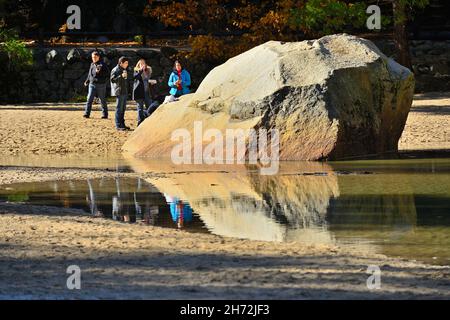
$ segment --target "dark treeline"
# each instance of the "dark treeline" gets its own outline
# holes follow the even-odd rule
[[[292,14],[296,9],[305,7],[308,3],[315,8],[328,6],[337,8],[336,3],[352,4],[351,8],[359,3],[363,3],[362,9],[371,3],[381,5],[383,17],[392,18],[392,3],[396,1],[402,2],[404,0],[369,0],[363,1],[341,0],[283,0],[279,1],[271,0],[181,0],[176,1],[156,0],[100,0],[96,1],[84,0],[0,0],[0,25],[16,29],[22,33],[36,32],[40,30],[46,32],[56,32],[64,25],[67,18],[66,10],[69,5],[79,5],[82,11],[82,31],[89,32],[126,32],[139,33],[147,31],[176,30],[193,29],[211,31],[220,31],[232,29],[248,30],[260,20],[275,24],[284,19],[286,13]],[[450,28],[450,2],[443,0],[429,0],[430,5],[416,15],[416,22],[412,24],[412,29],[429,28]],[[311,12],[317,20],[319,16],[324,15],[331,20],[342,13],[337,9]],[[353,26],[358,32],[358,26]],[[303,21],[308,19],[302,16]]]
[[[13,28],[20,32],[35,32],[41,30],[45,32],[56,32],[64,25],[67,19],[68,15],[66,11],[69,5],[76,5],[80,6],[82,13],[82,30],[88,32],[134,32],[138,33],[143,28],[150,24],[156,26],[156,20],[149,17],[145,17],[143,13],[148,1],[144,0],[134,0],[130,1],[116,0],[100,0],[96,1],[84,0],[24,0],[20,1],[12,0],[0,0],[0,19],[6,27]]]

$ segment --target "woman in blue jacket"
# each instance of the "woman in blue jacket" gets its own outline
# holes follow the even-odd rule
[[[176,97],[190,93],[189,87],[191,84],[191,78],[189,73],[187,70],[183,69],[179,61],[175,61],[174,69],[169,78],[168,84],[170,88],[170,94]]]

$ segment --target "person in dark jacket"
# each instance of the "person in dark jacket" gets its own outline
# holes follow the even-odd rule
[[[120,57],[117,65],[111,72],[111,86],[112,96],[115,96],[117,102],[115,120],[117,130],[122,131],[127,130],[131,129],[125,125],[125,114],[126,106],[128,95],[128,87],[129,83],[128,70],[127,70],[129,62],[128,58],[124,57]]]
[[[109,76],[109,70],[107,66],[101,59],[100,53],[98,51],[94,51],[91,56],[93,63],[92,61],[87,78],[84,84],[88,87],[87,103],[86,103],[84,115],[85,118],[89,118],[92,108],[93,101],[96,96],[100,99],[102,107],[102,119],[108,119],[108,110],[106,98],[106,87]]]
[[[149,116],[155,111],[159,104],[157,101],[152,101],[150,89],[150,85],[154,85],[158,81],[151,79],[152,69],[151,67],[147,65],[145,59],[140,59],[137,64],[134,70],[134,79],[132,99],[136,101],[137,105],[137,109],[138,117],[137,115],[138,126]]]

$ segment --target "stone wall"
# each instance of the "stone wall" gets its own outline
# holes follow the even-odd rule
[[[32,50],[34,55],[34,65],[27,70],[14,75],[3,75],[2,79],[3,85],[0,86],[0,103],[22,102],[59,101],[79,100],[84,99],[87,93],[87,89],[84,85],[91,61],[92,48],[81,49],[59,48],[37,48]],[[141,48],[107,48],[99,49],[103,54],[104,60],[111,69],[116,65],[120,56],[127,56],[130,60],[130,70],[132,70],[139,59],[144,57],[153,70],[152,78],[158,80],[158,84],[153,87],[155,95],[164,95],[168,93],[167,81],[172,69],[174,60],[178,54],[177,50],[169,47],[164,47],[159,49]],[[192,74],[192,88],[196,88],[206,74],[210,67],[196,68],[191,69],[188,62],[184,65]]]
[[[416,93],[431,92],[450,92],[450,40],[444,41],[414,40],[410,42],[411,59],[416,80]],[[377,46],[387,55],[395,58],[394,53],[394,43],[391,41],[387,41],[374,41]]]
[[[81,49],[59,48],[35,48],[34,52],[35,62],[33,67],[16,75],[10,76],[0,76],[1,83],[0,90],[0,103],[54,101],[66,101],[85,98],[87,91],[83,84],[86,78],[90,62],[90,55],[92,48]],[[411,41],[411,52],[414,72],[416,77],[416,92],[450,91],[450,41]],[[174,49],[167,46],[159,49],[143,48],[106,48],[100,49],[104,54],[106,62],[111,69],[116,65],[119,57],[123,55],[131,59],[131,69],[140,57],[145,58],[153,69],[153,78],[160,81],[154,88],[155,95],[163,95],[168,93],[167,81],[171,71],[174,58],[180,54]],[[214,66],[205,64],[191,64],[185,60],[184,65],[191,72],[193,84],[191,88],[195,90],[206,75]],[[394,57],[394,46],[392,41],[383,40],[374,42],[386,55]]]

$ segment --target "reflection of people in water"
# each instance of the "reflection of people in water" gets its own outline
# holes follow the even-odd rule
[[[90,208],[90,213],[96,217],[103,217],[103,215],[102,211],[98,209],[97,204],[96,198],[92,182],[89,178],[87,181],[87,182],[89,189],[89,193],[86,197],[86,199]]]
[[[136,217],[136,221],[141,220],[143,220],[143,211],[141,203],[138,198],[139,192],[140,190],[141,192],[142,185],[141,180],[142,179],[138,178],[137,183],[137,189],[133,194],[134,201],[135,207]]]
[[[119,217],[119,209],[120,211],[118,198],[117,196],[113,196],[112,199],[112,219],[116,221],[120,220]]]
[[[136,215],[136,221],[141,221],[148,225],[155,225],[159,214],[159,207],[156,205],[152,205],[150,200],[148,196],[142,199],[142,195],[141,191],[146,190],[142,183],[142,179],[138,178],[137,183],[137,188],[134,194],[134,200]]]
[[[183,228],[184,224],[184,222],[191,222],[192,220],[192,210],[189,204],[185,203],[181,200],[175,197],[169,196],[171,195],[164,194],[165,197],[168,204],[169,204],[171,213],[172,219],[177,225],[179,229]]]
[[[138,221],[146,224],[153,225],[159,224],[158,223],[161,212],[160,204],[167,210],[166,202],[162,195],[151,190],[148,183],[139,178],[134,181],[117,177],[113,179],[107,178],[87,180],[87,190],[86,199],[89,210],[93,216],[104,216],[109,217],[116,221],[127,222],[133,223]]]
[[[158,216],[159,216],[159,206],[155,205],[151,205],[153,206],[148,206],[148,210],[146,210],[143,218],[143,222],[148,225],[156,225]]]
[[[120,179],[121,178],[116,177],[115,179],[116,185],[116,189],[117,193],[113,198],[113,219],[125,222],[133,222],[130,216],[130,205],[128,199],[129,194],[126,192],[121,192]]]

